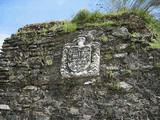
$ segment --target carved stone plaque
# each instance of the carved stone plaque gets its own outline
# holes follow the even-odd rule
[[[63,78],[80,77],[95,76],[99,75],[99,71],[100,57],[100,45],[98,42],[94,42],[86,44],[86,38],[84,37],[77,37],[79,38],[75,39],[75,43],[71,43],[65,44],[63,52],[62,61],[61,70],[61,74]]]

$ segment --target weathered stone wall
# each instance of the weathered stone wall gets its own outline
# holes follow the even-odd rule
[[[43,24],[41,25],[33,25],[25,27],[18,33],[5,40],[0,57],[0,119],[3,120],[123,120],[156,120],[160,119],[160,50],[149,48],[149,42],[153,36],[148,32],[146,33],[134,33],[134,30],[126,29],[129,27],[99,27],[80,29],[71,33],[63,33],[60,29],[55,32],[49,31],[43,33],[35,33],[34,29],[43,30]],[[88,41],[96,42],[100,42],[100,74],[99,76],[62,79],[60,72],[63,48],[66,43],[72,43],[75,38],[80,35],[81,36],[85,36]],[[25,32],[21,32],[24,28]]]

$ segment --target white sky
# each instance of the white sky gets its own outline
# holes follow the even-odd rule
[[[2,45],[5,38],[9,37],[9,35],[5,34],[0,34],[0,50],[2,47]]]

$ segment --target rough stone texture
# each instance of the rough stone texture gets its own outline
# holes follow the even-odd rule
[[[83,77],[96,76],[100,75],[99,74],[100,58],[100,45],[98,42],[86,43],[90,40],[88,40],[84,37],[80,36],[82,37],[78,37],[73,41],[76,43],[70,43],[65,44],[64,49],[63,47],[63,52],[61,70],[61,74],[63,78]]]
[[[138,32],[144,37],[135,36],[130,35],[135,31],[139,31],[137,26],[113,27],[99,27],[80,29],[71,33],[64,33],[58,28],[56,32],[48,31],[44,34],[38,31],[44,28],[45,25],[35,25],[27,26],[19,30],[20,32],[11,36],[11,38],[5,40],[0,57],[0,104],[8,106],[11,109],[0,109],[0,119],[3,120],[159,120],[160,118],[160,50],[148,48],[148,42],[152,36],[145,38],[144,36],[148,35],[150,33],[145,33]],[[86,77],[62,79],[61,73],[60,73],[63,48],[66,43],[72,43],[75,37],[80,35],[87,36],[87,39],[93,42],[100,42],[100,75],[95,77],[91,76]],[[108,38],[107,42],[103,40],[104,36]],[[49,26],[57,23],[50,23]]]

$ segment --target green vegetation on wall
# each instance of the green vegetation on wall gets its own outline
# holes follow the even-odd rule
[[[84,10],[81,10],[73,17],[72,22],[78,24],[94,23],[97,22],[95,23],[99,22],[102,22],[103,17],[104,19],[104,14],[96,11],[97,12],[91,12],[87,10],[83,9]]]
[[[62,30],[63,28],[64,32],[72,32],[76,30],[77,28],[77,24],[69,22],[64,22],[63,26],[62,24]]]
[[[115,26],[119,27],[124,24],[123,22],[125,22],[120,18],[124,15],[130,14],[137,15],[144,21],[145,25],[146,28],[150,30],[156,37],[154,38],[150,44],[152,48],[160,48],[160,21],[157,20],[147,12],[142,10],[136,9],[128,9],[124,8],[126,9],[120,9],[120,10],[116,12],[106,13],[95,12],[91,12],[87,10],[81,10],[75,15],[71,21],[54,22],[50,23],[36,24],[37,28],[39,25],[41,29],[32,29],[34,25],[29,25],[32,27],[29,27],[27,26],[19,30],[17,34],[19,38],[26,42],[29,41],[35,41],[39,39],[39,36],[45,36],[50,32],[62,31],[62,32],[66,33],[73,32],[77,30],[77,28],[100,27],[98,26],[102,27]],[[126,18],[127,19],[129,19],[125,23],[126,24],[130,25],[130,19]],[[105,37],[101,39],[103,42],[107,41],[107,38]],[[134,27],[134,24],[138,24],[132,22]]]
[[[112,12],[107,14],[98,12],[90,12],[86,10],[82,10],[79,12],[77,14],[73,19],[72,22],[77,24],[78,25],[83,25],[84,27],[88,27],[105,26],[113,26],[117,25],[117,23],[113,21],[107,21],[104,19],[113,16],[118,16],[122,15],[126,13],[131,14],[133,13],[138,15],[146,24],[146,27],[156,36],[156,40],[153,40],[152,44],[151,42],[150,44],[152,48],[160,48],[160,21],[156,20],[153,16],[148,13],[147,11],[139,9],[130,9],[124,8],[126,9],[120,9],[120,10],[116,12]]]

